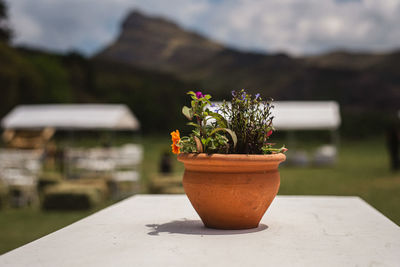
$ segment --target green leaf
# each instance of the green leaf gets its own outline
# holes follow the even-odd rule
[[[201,127],[197,124],[192,122],[188,122],[190,123],[187,123],[187,125],[197,127],[195,128],[199,128]]]
[[[183,114],[187,119],[192,120],[193,114],[192,116],[192,111],[189,107],[185,106],[183,106],[182,111]]]
[[[206,147],[211,140],[212,140],[211,137],[208,137],[205,141],[205,142]]]
[[[208,100],[211,99],[211,95],[207,94],[203,97]]]
[[[213,112],[210,111],[209,114],[211,116],[215,119],[216,119],[218,125],[222,128],[227,128],[228,124],[227,121],[221,114]]]
[[[237,143],[237,137],[235,132],[227,128],[217,128],[215,129],[209,134],[212,135],[219,131],[224,131],[228,133],[231,137],[234,145],[234,149],[236,147]]]

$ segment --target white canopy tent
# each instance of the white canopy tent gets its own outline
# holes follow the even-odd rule
[[[273,103],[275,107],[272,111],[272,115],[275,116],[274,121],[274,127],[278,130],[288,131],[288,146],[294,145],[294,140],[293,131],[322,130],[327,130],[331,132],[331,144],[326,144],[317,148],[311,159],[306,151],[299,150],[292,153],[288,158],[291,164],[302,166],[308,165],[311,161],[317,165],[331,165],[335,164],[337,156],[337,148],[339,137],[337,130],[341,123],[340,111],[338,103],[334,101],[278,101]]]
[[[317,148],[312,157],[312,159],[310,159],[306,151],[295,151],[288,158],[292,164],[301,166],[308,165],[310,161],[317,165],[332,165],[336,162],[337,154],[337,148],[339,137],[337,130],[341,123],[340,111],[338,103],[334,101],[278,101],[273,103],[275,107],[272,111],[272,115],[275,116],[274,121],[274,127],[278,130],[288,131],[288,146],[294,146],[295,142],[294,140],[293,131],[322,130],[327,130],[331,132],[331,144],[326,144]]]
[[[340,126],[341,122],[339,107],[338,103],[334,101],[277,101],[272,104],[275,106],[272,111],[274,126],[278,130],[335,130]]]
[[[7,114],[1,121],[1,125],[5,130],[10,132],[19,131],[23,132],[28,131],[42,131],[50,128],[69,132],[69,140],[70,144],[65,148],[65,176],[69,178],[76,168],[75,163],[85,160],[86,165],[90,166],[98,171],[104,171],[107,164],[113,166],[117,163],[126,159],[125,155],[123,150],[111,147],[99,148],[103,153],[100,160],[91,154],[85,155],[81,157],[70,157],[70,151],[74,150],[75,136],[74,132],[79,131],[105,131],[112,134],[107,136],[108,139],[113,139],[115,131],[135,131],[140,129],[140,124],[138,120],[126,105],[120,104],[47,104],[43,105],[21,105],[16,107]],[[134,151],[135,156],[139,157],[142,155]],[[128,165],[136,168],[130,161]],[[102,138],[98,143],[105,142]],[[30,139],[27,142],[37,142]],[[133,155],[128,155],[131,160]],[[90,151],[86,147],[84,151]]]
[[[1,126],[6,129],[41,129],[49,127],[59,130],[136,130],[140,129],[140,124],[138,120],[126,105],[120,104],[47,104],[43,105],[21,105],[16,107],[3,118],[1,122]]]
[[[332,165],[336,160],[337,148],[339,137],[337,131],[341,123],[340,109],[338,103],[334,101],[273,101],[274,108],[270,110],[273,117],[274,116],[273,122],[274,128],[280,131],[286,131],[288,134],[288,139],[286,144],[290,147],[294,147],[295,140],[293,133],[294,131],[327,130],[331,133],[332,144],[321,145],[314,153],[314,163],[321,165]],[[299,165],[307,165],[310,160],[305,152],[289,149],[293,153],[289,158],[292,163]],[[215,106],[211,108],[215,111],[222,102],[214,102]]]

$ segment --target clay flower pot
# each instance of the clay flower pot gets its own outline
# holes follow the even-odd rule
[[[221,229],[248,229],[258,227],[260,221],[266,211],[275,197],[278,191],[280,183],[280,177],[278,169],[278,165],[286,159],[285,154],[255,155],[225,154],[215,154],[209,155],[202,153],[200,154],[178,154],[178,160],[184,163],[185,169],[183,180],[183,187],[192,205],[202,220],[206,227]]]

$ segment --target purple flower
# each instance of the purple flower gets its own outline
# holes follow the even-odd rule
[[[204,98],[204,94],[203,96],[202,92],[198,91],[197,93],[196,91],[196,97],[199,99]]]
[[[234,97],[235,95],[235,91],[231,91],[232,96]]]
[[[246,92],[243,92],[241,97],[243,101],[246,97]]]
[[[255,96],[256,101],[260,96],[260,94],[258,92]]]

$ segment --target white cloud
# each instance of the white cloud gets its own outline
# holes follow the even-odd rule
[[[221,9],[226,11],[223,15],[223,19],[217,17],[217,14],[212,14],[207,26],[209,35],[245,49],[255,48],[270,51],[288,51],[295,54],[312,53],[341,48],[371,50],[377,49],[382,50],[395,48],[400,46],[400,28],[396,26],[400,24],[400,1],[375,0],[343,2],[325,0],[321,1],[315,0],[287,0],[261,1],[243,0],[236,2],[234,6],[227,0]]]
[[[286,51],[293,54],[314,53],[340,48],[382,51],[400,47],[400,0],[271,0],[267,1],[249,0],[126,0],[9,0],[11,22],[16,33],[15,43],[32,45],[62,51],[76,48],[90,54],[113,40],[118,33],[119,24],[129,10],[137,8],[151,15],[161,15],[176,21],[186,28],[193,29],[228,45],[244,49],[254,49],[273,52],[278,51]]]

